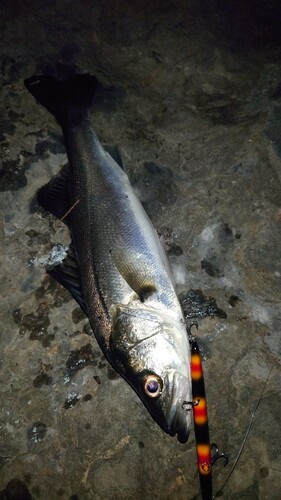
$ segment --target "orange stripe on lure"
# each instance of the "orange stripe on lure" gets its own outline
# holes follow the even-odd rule
[[[201,358],[199,354],[194,353],[191,357],[191,372],[192,380],[198,380],[203,377],[202,367]]]
[[[208,419],[207,406],[206,399],[202,397],[199,401],[199,397],[195,398],[194,402],[193,411],[194,420],[195,424],[200,425],[202,425],[208,423]]]

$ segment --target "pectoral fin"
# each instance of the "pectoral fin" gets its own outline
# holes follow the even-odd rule
[[[157,292],[157,288],[153,274],[150,271],[148,263],[143,255],[132,254],[128,251],[121,253],[119,248],[115,248],[112,253],[113,258],[115,265],[123,279],[136,294],[141,302],[145,302],[149,297]]]

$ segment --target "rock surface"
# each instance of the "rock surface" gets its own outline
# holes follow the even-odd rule
[[[279,499],[281,478],[280,411],[281,189],[281,39],[279,2],[205,1],[68,1],[0,1],[1,42],[0,102],[1,278],[0,388],[1,392],[0,431],[0,499],[98,499],[199,499],[199,493],[193,432],[187,445],[182,445],[162,432],[127,384],[108,366],[92,335],[86,319],[68,293],[44,273],[44,264],[55,244],[68,245],[69,239],[65,226],[38,208],[35,193],[67,161],[60,129],[51,116],[32,99],[23,86],[23,79],[36,73],[67,74],[69,67],[95,74],[100,82],[92,121],[101,141],[108,145],[117,144],[122,152],[124,167],[166,247],[180,294],[194,301],[189,311],[199,322],[198,338],[203,352],[211,437],[229,457],[228,467],[214,467],[214,493],[220,491],[238,454],[251,421],[251,429],[236,468],[223,489],[223,498],[232,500]],[[214,303],[220,314],[206,314]]]

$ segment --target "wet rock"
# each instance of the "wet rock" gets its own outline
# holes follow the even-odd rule
[[[183,249],[178,245],[174,243],[171,243],[168,247],[167,251],[168,255],[170,255],[179,256],[183,254]]]
[[[227,314],[222,309],[218,307],[215,299],[211,297],[206,297],[201,290],[190,289],[188,292],[182,292],[179,296],[180,301],[183,309],[184,314],[186,318],[203,318],[209,316],[216,316],[222,318],[227,318]]]
[[[89,336],[93,337],[93,332],[91,327],[89,323],[90,322],[86,322],[83,326],[83,333],[84,333]]]
[[[215,256],[211,256],[210,260],[204,259],[201,262],[201,268],[206,271],[206,273],[212,277],[215,277],[220,278],[224,276],[223,269],[222,271],[223,266],[221,262],[220,263],[220,259]]]
[[[235,307],[237,304],[241,299],[236,295],[231,295],[228,300],[228,303],[233,307]]]
[[[43,423],[39,421],[36,421],[27,431],[27,438],[35,443],[41,442],[45,437],[47,432],[47,426]]]
[[[85,319],[85,315],[81,309],[80,307],[76,308],[72,311],[72,319],[75,324],[78,324],[81,320]]]
[[[110,380],[115,380],[119,378],[119,375],[113,368],[112,369],[110,365],[107,365],[107,375]]]
[[[44,367],[46,366],[42,366],[42,370],[41,371],[36,377],[33,381],[33,386],[37,388],[40,388],[45,385],[50,385],[53,383],[53,379],[49,374],[48,376],[47,370],[51,368],[50,366]]]
[[[16,308],[18,309],[15,309],[12,313],[13,318],[16,324],[20,324],[21,322],[22,316],[21,312],[21,308]]]
[[[47,233],[40,233],[37,231],[32,229],[25,232],[25,233],[29,238],[28,242],[27,240],[27,244],[29,247],[33,247],[35,245],[46,245],[49,241],[49,234]]]
[[[87,394],[83,397],[83,401],[87,401],[86,402],[91,400],[93,396],[91,394]]]
[[[45,276],[42,281],[42,285],[36,290],[35,295],[36,298],[40,303],[41,299],[48,299],[49,307],[59,307],[63,304],[72,300],[70,293],[56,281],[52,278],[48,276]]]
[[[93,352],[91,344],[89,343],[76,350],[71,352],[67,360],[66,365],[66,375],[71,378],[78,370],[80,370],[86,366],[89,365],[97,366],[100,355],[95,352]]]
[[[76,393],[70,393],[67,397],[65,401],[63,406],[65,409],[69,409],[76,405],[80,399],[82,397]]]
[[[268,477],[269,473],[269,468],[267,467],[261,467],[260,470],[260,476],[264,478],[267,477]]]
[[[40,388],[41,387],[45,385],[51,385],[53,381],[52,377],[51,377],[46,374],[41,374],[36,377],[33,382],[34,387]]]
[[[24,315],[20,324],[20,329],[19,331],[20,335],[24,335],[28,332],[30,332],[30,337],[29,335],[30,340],[39,340],[45,347],[49,346],[51,341],[54,339],[54,335],[47,332],[47,329],[50,324],[49,318],[45,315],[41,316],[41,314],[30,313],[25,315]]]
[[[35,148],[35,153],[38,157],[43,158],[41,157],[47,158],[49,155],[49,153],[55,154],[64,154],[65,152],[65,147],[61,139],[57,138],[59,137],[54,135],[50,136],[55,140],[47,140],[47,139],[37,142]]]
[[[20,160],[6,160],[2,162],[2,166],[0,170],[0,191],[15,190],[25,187],[27,183],[27,179],[25,174],[21,166]]]

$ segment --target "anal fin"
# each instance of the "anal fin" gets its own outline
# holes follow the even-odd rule
[[[84,313],[87,315],[86,307],[85,302],[83,296],[81,278],[74,250],[71,244],[68,251],[67,256],[62,263],[51,268],[47,270],[48,274],[49,274],[70,292],[73,297],[80,306]]]

